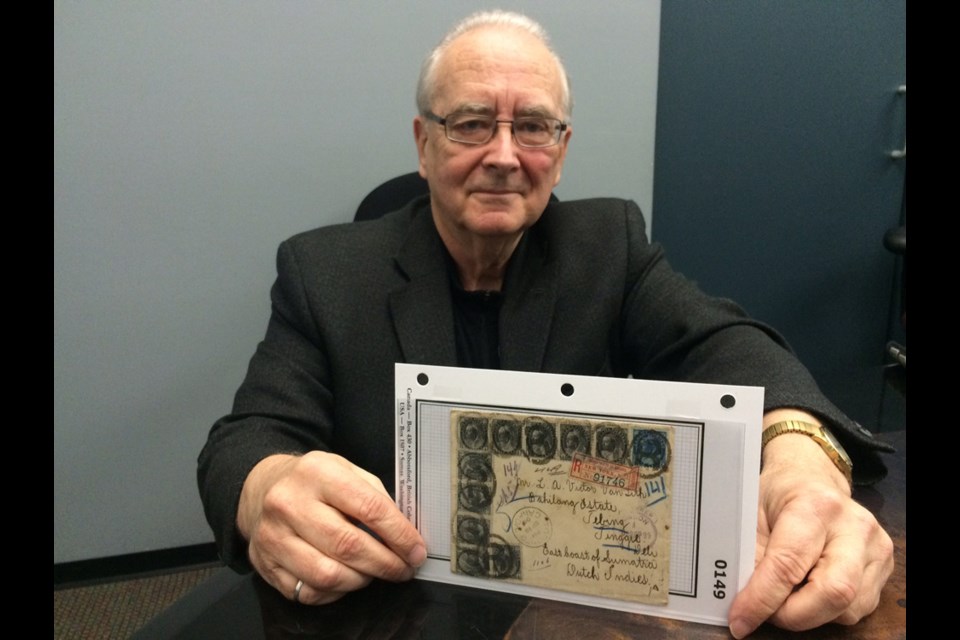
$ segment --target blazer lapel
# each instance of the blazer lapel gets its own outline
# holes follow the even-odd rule
[[[397,266],[408,281],[390,293],[389,300],[394,326],[405,362],[445,366],[457,366],[457,360],[450,289],[443,248],[440,238],[434,227],[428,204],[415,213],[406,239],[395,259]]]
[[[457,358],[449,277],[442,242],[434,226],[428,204],[415,214],[407,237],[394,260],[408,281],[390,293],[389,301],[395,329],[405,362],[457,367]],[[557,298],[556,267],[548,258],[547,242],[535,225],[520,244],[508,270],[505,286],[506,297],[500,315],[500,344],[501,368],[510,370],[541,371]]]

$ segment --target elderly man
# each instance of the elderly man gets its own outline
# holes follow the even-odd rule
[[[396,508],[389,494],[393,470],[392,364],[400,362],[759,385],[767,387],[756,572],[730,608],[730,632],[742,638],[766,620],[790,629],[805,629],[832,621],[851,625],[874,610],[893,566],[891,541],[872,516],[851,499],[850,460],[839,445],[821,437],[821,425],[833,430],[853,454],[857,480],[868,481],[884,473],[875,453],[882,448],[826,400],[774,331],[750,319],[731,302],[709,298],[669,268],[659,247],[647,243],[641,214],[634,203],[612,199],[551,203],[551,191],[558,183],[571,136],[569,91],[565,71],[539,26],[520,15],[498,12],[474,15],[456,27],[424,62],[417,93],[419,114],[413,124],[421,174],[429,182],[430,194],[377,221],[324,228],[296,236],[280,246],[270,325],[252,360],[232,413],[215,424],[199,460],[200,491],[223,558],[239,571],[253,567],[278,590],[301,603],[327,603],[376,579],[410,580],[427,555],[422,537]]]

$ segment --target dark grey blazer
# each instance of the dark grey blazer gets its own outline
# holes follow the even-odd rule
[[[378,220],[325,227],[298,235],[280,245],[277,261],[278,277],[272,289],[272,312],[265,339],[259,344],[230,415],[215,423],[199,459],[198,479],[204,506],[224,560],[239,570],[248,568],[244,543],[234,528],[239,491],[248,472],[259,460],[273,453],[331,449],[380,477],[390,490],[394,480],[394,362],[457,366],[447,254],[434,226],[426,197]],[[709,297],[669,267],[659,246],[648,242],[641,212],[633,202],[615,199],[594,199],[550,204],[537,224],[526,233],[507,270],[500,321],[500,356],[503,369],[765,386],[765,406],[805,408],[832,425],[854,458],[856,479],[874,481],[885,472],[875,451],[885,449],[829,402],[777,333],[750,318],[731,301]]]

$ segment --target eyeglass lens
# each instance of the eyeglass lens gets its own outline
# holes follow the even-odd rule
[[[445,126],[447,135],[451,140],[472,144],[482,144],[490,140],[494,135],[499,124],[495,118],[472,114],[452,114],[447,117]],[[556,143],[559,139],[561,121],[554,119],[538,117],[525,117],[512,120],[512,128],[513,134],[518,144],[529,147],[538,147],[549,146]]]

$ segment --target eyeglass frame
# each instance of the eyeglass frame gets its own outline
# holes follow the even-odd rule
[[[456,111],[442,117],[431,111],[427,111],[422,114],[424,118],[443,126],[446,138],[459,144],[476,145],[482,145],[487,143],[495,137],[498,126],[504,123],[510,124],[511,137],[521,148],[538,149],[549,148],[558,144],[564,131],[568,129],[569,123],[557,118],[541,116],[525,116],[511,120],[499,119],[486,115],[460,111]],[[454,138],[447,127],[447,123],[450,118],[458,115],[465,115],[490,120],[496,125],[491,130],[490,137],[482,142],[467,141]],[[515,122],[521,121],[535,120],[553,122],[557,123],[553,141],[545,145],[528,145],[520,142],[516,136]]]

